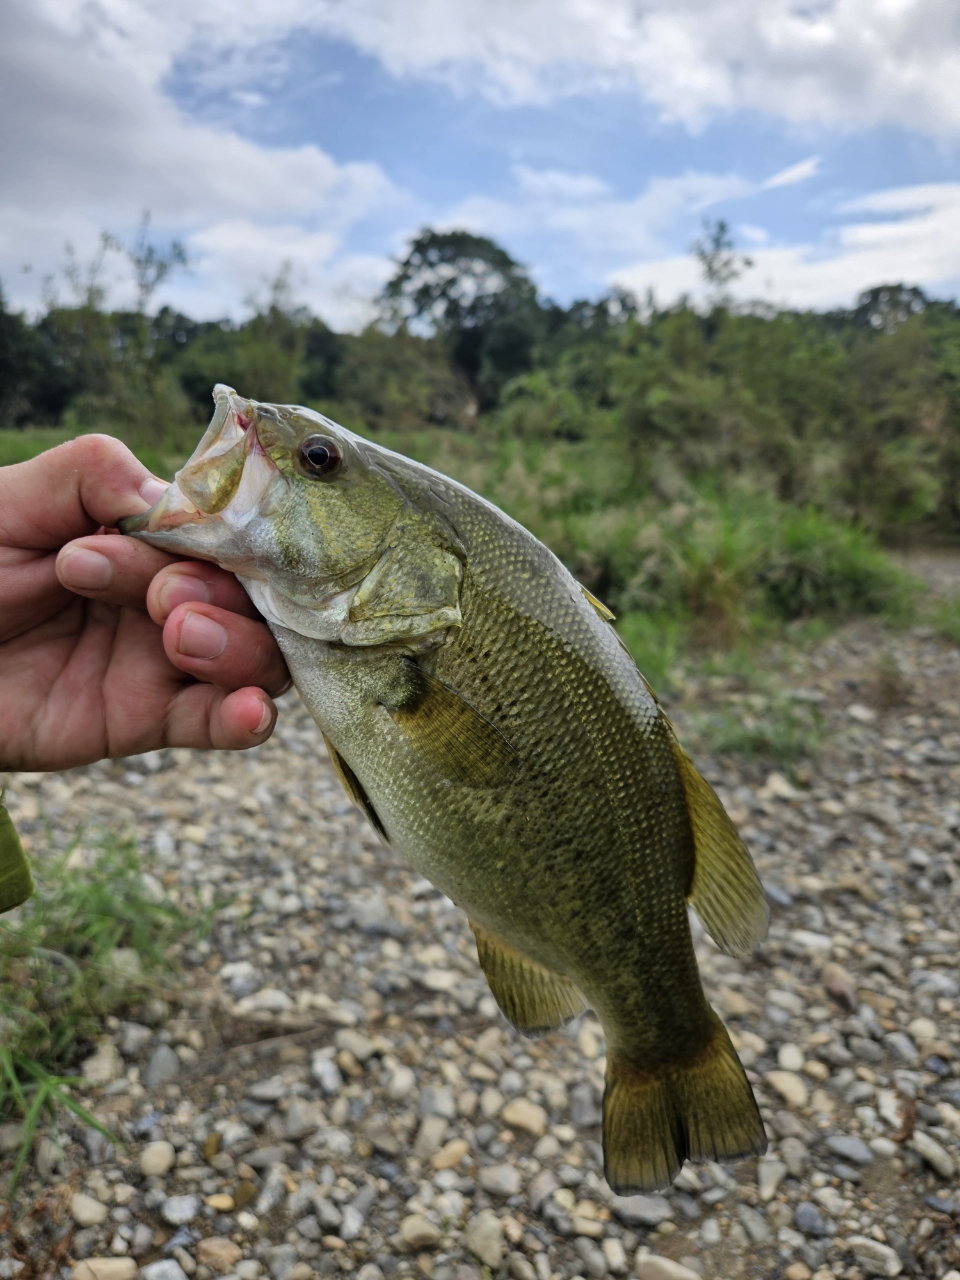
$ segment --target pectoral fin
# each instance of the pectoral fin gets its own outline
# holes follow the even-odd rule
[[[748,851],[713,790],[700,774],[689,757],[674,739],[674,749],[686,796],[695,845],[695,866],[689,899],[705,928],[723,951],[734,955],[747,953],[762,940],[767,930],[769,911],[760,880]]]
[[[25,902],[35,891],[30,870],[19,836],[5,807],[0,802],[0,913],[10,911]]]
[[[411,661],[405,664],[405,679],[402,684],[402,700],[395,700],[388,695],[381,699],[395,723],[402,729],[416,749],[439,771],[457,782],[474,787],[492,787],[506,782],[516,767],[517,759],[513,749],[498,729],[456,692],[441,681],[423,672]]]
[[[505,1017],[520,1031],[531,1036],[543,1034],[573,1020],[585,1007],[584,997],[569,979],[532,961],[470,920],[478,949],[479,960],[492,993]]]
[[[324,733],[323,738],[334,769],[350,800],[362,811],[376,831],[389,843],[389,838],[383,824],[359,780],[346,762],[333,746]]]

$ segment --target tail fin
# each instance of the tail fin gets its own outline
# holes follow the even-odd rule
[[[652,1073],[611,1052],[608,1060],[603,1112],[603,1139],[606,1179],[616,1194],[628,1195],[669,1186],[686,1160],[727,1160],[764,1152],[768,1141],[754,1095],[723,1024],[713,1012],[713,1035],[704,1050],[689,1062]]]

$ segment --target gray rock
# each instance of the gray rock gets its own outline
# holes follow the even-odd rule
[[[287,1087],[281,1076],[276,1075],[267,1079],[256,1082],[250,1085],[247,1090],[247,1096],[259,1102],[276,1102],[286,1094]]]
[[[311,1071],[313,1078],[327,1097],[334,1097],[338,1095],[344,1086],[343,1077],[335,1062],[331,1058],[321,1053],[314,1055],[311,1064]]]
[[[571,1122],[578,1128],[591,1127],[601,1124],[602,1114],[596,1103],[592,1086],[587,1081],[575,1086],[570,1092]]]
[[[528,1198],[531,1206],[535,1212],[539,1212],[544,1202],[561,1185],[558,1179],[550,1169],[544,1168],[533,1178],[528,1189]]]
[[[803,1176],[809,1157],[807,1146],[798,1138],[791,1135],[782,1139],[780,1145],[780,1151],[789,1173],[792,1177],[799,1178]]]
[[[179,1077],[181,1066],[179,1057],[168,1044],[159,1044],[154,1050],[149,1059],[144,1078],[144,1084],[149,1089],[156,1088],[174,1081]]]
[[[612,1196],[607,1204],[610,1209],[622,1222],[629,1226],[654,1227],[673,1218],[674,1214],[672,1207],[665,1197],[657,1195],[638,1195],[629,1197]]]
[[[119,1045],[120,1052],[126,1057],[135,1057],[139,1055],[153,1035],[152,1029],[139,1023],[126,1021],[121,1023]]]
[[[456,1104],[452,1091],[444,1086],[426,1086],[421,1090],[419,1098],[419,1110],[421,1118],[429,1116],[440,1116],[447,1120],[453,1120],[456,1116]]]
[[[364,1226],[364,1216],[351,1204],[346,1204],[342,1211],[342,1220],[339,1232],[340,1238],[346,1241],[354,1240],[359,1236]]]
[[[271,1166],[262,1186],[256,1204],[255,1211],[258,1216],[263,1216],[283,1200],[286,1193],[286,1179],[289,1173],[288,1166],[279,1163]]]
[[[863,1140],[851,1135],[832,1135],[826,1138],[826,1144],[830,1151],[842,1159],[861,1165],[871,1164],[873,1160],[873,1153]]]
[[[763,1215],[757,1210],[747,1205],[740,1205],[738,1212],[739,1220],[754,1243],[761,1244],[767,1242],[771,1237],[771,1231]]]
[[[481,1168],[478,1173],[478,1180],[482,1188],[490,1194],[506,1198],[518,1194],[521,1186],[521,1176],[519,1170],[512,1164],[500,1164]]]
[[[916,1065],[919,1061],[919,1056],[915,1044],[905,1032],[892,1032],[884,1035],[884,1042],[891,1053],[899,1060],[909,1065]]]
[[[285,1162],[289,1153],[294,1151],[295,1147],[276,1144],[257,1148],[245,1156],[245,1161],[253,1168],[258,1170],[266,1168],[273,1164]]]
[[[871,1063],[879,1063],[883,1057],[882,1047],[875,1041],[867,1037],[853,1035],[848,1038],[849,1048],[858,1059]]]
[[[181,1226],[192,1221],[200,1213],[201,1203],[200,1197],[196,1195],[180,1195],[166,1198],[160,1207],[160,1214],[169,1225]]]
[[[889,1246],[867,1237],[855,1235],[844,1241],[844,1246],[852,1251],[857,1263],[867,1276],[884,1277],[896,1277],[903,1271],[903,1264],[895,1250]]]
[[[162,1259],[140,1268],[138,1275],[138,1280],[187,1280],[186,1274],[178,1262],[173,1259]]]
[[[827,1228],[819,1209],[813,1204],[807,1201],[801,1201],[796,1205],[794,1213],[794,1222],[797,1229],[805,1235],[817,1237],[821,1237],[827,1235]]]
[[[465,1241],[468,1247],[480,1261],[493,1270],[498,1268],[503,1256],[503,1225],[499,1218],[491,1210],[483,1210],[468,1221],[465,1232]]]
[[[320,1197],[315,1202],[315,1208],[318,1219],[323,1227],[328,1231],[338,1231],[343,1221],[343,1215],[335,1203],[327,1197]]]
[[[574,1247],[583,1262],[588,1276],[593,1277],[593,1280],[601,1280],[607,1274],[607,1263],[604,1254],[591,1239],[581,1236],[575,1240]]]
[[[282,1280],[298,1261],[298,1255],[295,1246],[287,1244],[265,1248],[260,1256],[267,1267],[273,1280]]]
[[[325,1232],[315,1215],[309,1215],[300,1219],[295,1222],[295,1228],[299,1234],[308,1240],[316,1242],[321,1240]]]

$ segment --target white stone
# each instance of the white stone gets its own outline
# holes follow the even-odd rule
[[[507,1164],[500,1164],[481,1168],[478,1172],[478,1180],[482,1188],[489,1193],[506,1198],[518,1194],[521,1184],[521,1178],[519,1170],[513,1165]]]
[[[70,1202],[70,1213],[76,1223],[81,1227],[89,1227],[99,1225],[105,1221],[109,1211],[108,1206],[96,1199],[84,1193],[78,1192],[73,1195]]]
[[[786,1070],[776,1070],[767,1072],[763,1080],[779,1093],[790,1108],[797,1108],[805,1106],[809,1097],[807,1087],[803,1081],[796,1073]]]
[[[777,1060],[780,1068],[796,1073],[802,1069],[805,1060],[804,1055],[800,1047],[792,1043],[784,1043],[778,1050]]]
[[[546,1131],[548,1118],[547,1113],[543,1107],[522,1097],[517,1097],[506,1104],[501,1113],[501,1118],[505,1124],[514,1129],[518,1129],[540,1138]]]
[[[201,1204],[199,1196],[194,1195],[169,1196],[162,1204],[160,1209],[161,1215],[168,1224],[176,1226],[184,1225],[194,1219],[200,1211]]]
[[[698,1273],[671,1260],[660,1256],[650,1256],[637,1261],[635,1273],[639,1280],[703,1280]]]
[[[853,1235],[844,1241],[845,1246],[853,1252],[857,1263],[867,1276],[884,1277],[896,1277],[902,1272],[902,1262],[894,1249],[868,1237]]]
[[[863,724],[871,724],[875,722],[877,718],[877,712],[861,704],[855,703],[848,706],[846,710],[847,715],[852,719]]]
[[[956,1168],[956,1164],[952,1156],[924,1130],[918,1129],[912,1135],[911,1144],[914,1150],[944,1179],[952,1178]]]
[[[787,1164],[771,1155],[762,1157],[758,1162],[757,1171],[757,1178],[760,1200],[765,1203],[772,1200],[788,1170]]]
[[[503,1222],[490,1210],[483,1210],[468,1221],[465,1233],[465,1241],[468,1247],[480,1261],[493,1270],[499,1266],[503,1256]]]
[[[173,1259],[162,1259],[155,1262],[148,1264],[140,1269],[138,1280],[188,1280],[180,1264]]]
[[[122,1257],[91,1257],[74,1266],[71,1273],[72,1280],[134,1280],[138,1269],[137,1264],[132,1258]]]
[[[435,1246],[441,1238],[442,1234],[438,1227],[419,1214],[413,1214],[404,1217],[400,1224],[399,1232],[403,1241],[413,1249],[422,1249]]]
[[[161,1140],[147,1144],[140,1153],[139,1162],[140,1171],[145,1176],[163,1176],[173,1167],[176,1157],[176,1151],[170,1142]]]
[[[108,1083],[116,1079],[123,1073],[124,1067],[117,1049],[112,1040],[104,1037],[99,1043],[96,1052],[81,1063],[81,1075],[92,1084],[99,1085]]]
[[[258,1012],[279,1013],[292,1011],[295,1007],[295,1003],[289,995],[281,990],[274,988],[264,988],[254,994],[246,996],[239,1000],[234,1007],[234,1012],[239,1015]]]

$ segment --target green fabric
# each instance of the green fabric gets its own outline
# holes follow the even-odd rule
[[[0,802],[0,913],[11,910],[26,901],[35,891],[29,865],[17,832],[5,807]]]

